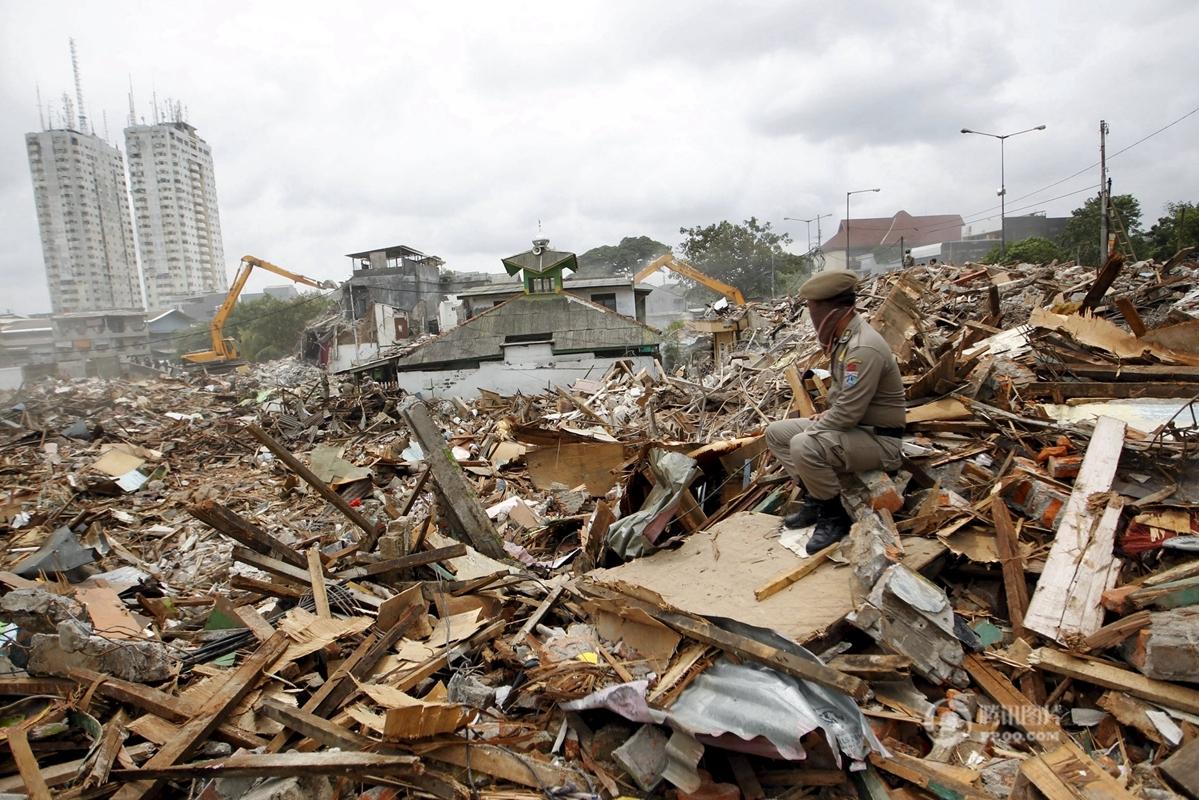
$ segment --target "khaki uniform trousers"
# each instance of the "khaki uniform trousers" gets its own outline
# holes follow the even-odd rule
[[[876,436],[867,429],[859,427],[847,431],[833,430],[808,431],[816,422],[808,419],[788,419],[771,423],[764,432],[768,448],[783,465],[788,474],[803,485],[806,491],[815,499],[826,500],[840,495],[842,489],[837,474],[858,474],[872,469],[895,470],[901,466],[901,439]]]

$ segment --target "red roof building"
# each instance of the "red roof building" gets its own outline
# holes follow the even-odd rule
[[[913,216],[902,210],[889,218],[850,218],[850,251],[868,251],[880,246],[898,246],[902,238],[905,249],[948,241],[957,241],[961,239],[964,222],[960,215],[941,215]],[[825,252],[846,250],[845,223],[843,219],[835,235],[821,245]]]

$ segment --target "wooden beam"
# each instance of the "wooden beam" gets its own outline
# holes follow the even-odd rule
[[[246,427],[251,435],[270,450],[294,472],[305,481],[366,534],[367,550],[373,549],[374,543],[380,532],[381,526],[369,520],[354,508],[339,494],[317,476],[285,447],[257,425],[251,424]]]
[[[1098,271],[1094,281],[1084,297],[1080,305],[1080,312],[1094,309],[1100,304],[1105,294],[1119,274],[1124,262],[1123,256],[1118,253],[1113,253]]]
[[[1024,631],[1023,621],[1029,602],[1028,591],[1018,539],[1018,535],[1004,500],[1000,493],[994,493],[991,500],[992,521],[996,530],[996,546],[1001,565],[1004,582],[1006,602],[1014,635],[1021,636]]]
[[[492,745],[482,744],[449,744],[418,750],[421,757],[455,765],[502,780],[541,791],[570,785],[580,790],[589,785],[581,773]]]
[[[401,504],[398,510],[399,516],[405,516],[409,514],[417,499],[423,491],[430,474],[430,470],[427,464],[421,470],[417,478],[417,482]]]
[[[430,564],[457,557],[465,556],[468,552],[465,544],[457,543],[456,544],[373,563],[340,571],[333,576],[340,580],[352,580],[397,570]]]
[[[1199,714],[1199,690],[1166,681],[1152,679],[1135,672],[1117,667],[1107,663],[1074,655],[1048,647],[1035,649],[1029,656],[1029,663],[1035,667],[1106,688],[1118,690],[1164,706],[1193,714]]]
[[[1075,746],[1064,744],[1050,751],[1021,762],[1020,771],[1048,800],[1074,800],[1079,797],[1088,800],[1135,800],[1136,796],[1130,793],[1095,762]]]
[[[421,773],[420,760],[417,756],[353,752],[320,752],[306,753],[291,752],[279,754],[237,753],[229,757],[185,764],[161,766],[148,764],[139,769],[111,771],[112,780],[142,782],[148,778],[164,782],[202,778],[263,777],[284,777],[296,775],[343,775],[353,777],[372,774],[387,775],[394,774]]]
[[[71,668],[68,672],[69,676],[80,684],[96,687],[96,693],[112,700],[129,705],[174,723],[185,722],[198,711],[179,697],[167,693],[153,687],[126,681],[82,668]],[[223,722],[216,729],[214,737],[238,747],[253,749],[264,746],[266,740],[254,733],[239,727],[230,722]],[[66,681],[62,682],[69,687],[68,692],[77,688],[76,684]]]
[[[1147,329],[1134,304],[1126,297],[1120,297],[1115,300],[1116,307],[1124,318],[1134,336],[1140,337],[1146,333]]]
[[[950,800],[994,800],[992,795],[958,779],[948,773],[949,766],[902,754],[894,751],[889,758],[872,754],[869,762],[878,768],[929,791],[938,797]]]
[[[825,562],[835,549],[841,545],[838,541],[803,559],[801,563],[775,576],[769,581],[756,589],[754,593],[756,600],[760,602],[801,580]]]
[[[545,615],[561,595],[565,584],[559,584],[551,590],[533,612],[510,642],[512,646],[521,644]]]
[[[285,544],[245,518],[213,499],[206,499],[187,507],[192,516],[243,545],[259,553],[285,562],[297,567],[305,567],[304,557],[293,548]]]
[[[455,539],[467,542],[484,555],[502,561],[509,559],[499,535],[458,463],[451,455],[445,439],[431,417],[425,404],[417,402],[403,411],[404,420],[425,454],[425,461],[445,501],[441,506]]]
[[[315,612],[318,618],[332,619],[324,577],[324,570],[319,547],[314,545],[307,551],[307,566],[315,607]]]
[[[793,364],[784,369],[784,376],[792,392],[791,410],[798,411],[801,418],[810,418],[817,412],[798,372],[797,367]]]
[[[1066,736],[1057,719],[1043,706],[1032,703],[1001,673],[976,654],[967,654],[963,660],[962,666],[981,690],[1004,709],[1010,723],[1024,731],[1029,736],[1036,747],[1043,748],[1056,746],[1065,740]]]
[[[1191,366],[1135,365],[1124,365],[1120,364],[1100,365],[1077,363],[1068,363],[1061,366],[1064,373],[1099,381],[1129,381],[1133,382],[1163,380],[1190,383],[1199,383],[1199,367]]]
[[[805,679],[843,692],[858,700],[865,700],[870,694],[869,686],[863,681],[814,661],[809,660],[751,638],[730,632],[705,620],[666,610],[624,595],[616,595],[597,586],[587,586],[587,592],[609,597],[617,596],[622,604],[642,609],[651,616],[693,640],[712,645],[739,657],[754,660],[798,678]]]
[[[256,685],[265,671],[277,661],[288,648],[289,638],[279,631],[274,637],[264,643],[232,673],[205,704],[204,711],[183,725],[179,734],[164,746],[143,765],[143,769],[155,769],[172,766],[192,755],[216,729],[222,720]],[[128,784],[115,795],[115,800],[145,800],[157,796],[166,784],[163,778],[149,777]]]
[[[52,800],[52,796],[46,782],[41,773],[37,760],[30,747],[25,728],[18,725],[9,729],[7,738],[12,756],[16,763],[26,790],[30,800]]]
[[[283,703],[275,698],[265,697],[259,710],[266,717],[282,724],[293,731],[324,746],[340,748],[345,751],[358,751],[370,749],[378,745],[376,741],[347,729],[325,718],[299,708]]]
[[[1183,382],[1127,382],[1062,381],[1058,382],[1038,382],[1027,385],[1021,391],[1023,395],[1028,397],[1052,399],[1059,402],[1077,398],[1101,398],[1124,399],[1153,398],[1177,398],[1190,399],[1195,393],[1194,384]]]
[[[1120,564],[1113,556],[1115,533],[1121,514],[1121,503],[1109,501],[1102,509],[1093,509],[1092,495],[1110,491],[1124,443],[1126,423],[1110,417],[1100,417],[1097,421],[1078,476],[1066,505],[1058,516],[1057,532],[1024,619],[1024,627],[1058,641],[1091,635],[1102,626],[1103,610],[1100,600],[1104,591],[1114,585]]]

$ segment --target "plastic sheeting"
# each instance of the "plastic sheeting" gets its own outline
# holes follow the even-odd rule
[[[753,663],[737,664],[722,658],[696,678],[665,713],[651,708],[645,702],[646,681],[642,680],[607,688],[562,706],[566,710],[606,708],[632,721],[665,723],[698,739],[728,749],[793,760],[806,759],[801,737],[817,729],[822,731],[840,767],[842,753],[858,768],[872,752],[887,754],[854,701],[846,694]],[[773,633],[724,620],[720,623],[744,635],[751,630],[755,638],[800,657],[821,663],[811,652]]]
[[[658,537],[669,520],[666,516],[673,517],[673,509],[680,499],[682,493],[695,478],[698,472],[697,462],[684,454],[653,448],[648,455],[649,465],[654,478],[655,485],[647,497],[641,509],[612,523],[606,535],[606,545],[623,560],[648,555],[659,547]]]

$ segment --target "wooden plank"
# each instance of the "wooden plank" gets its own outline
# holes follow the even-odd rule
[[[485,774],[495,778],[542,791],[553,789],[570,785],[579,790],[589,785],[581,773],[505,749],[496,746],[483,744],[451,744],[417,750],[422,757],[470,769],[472,772]]]
[[[88,686],[95,686],[97,694],[119,702],[127,704],[171,722],[185,722],[199,711],[181,698],[152,687],[126,681],[82,668],[71,668],[67,673],[73,680]],[[223,722],[217,727],[214,737],[238,747],[253,749],[264,746],[265,740],[252,732],[241,728],[230,722]],[[77,684],[67,681],[62,681],[68,688],[67,693],[77,688]],[[1,686],[8,681],[0,681]]]
[[[1051,399],[1057,402],[1078,398],[1102,398],[1125,399],[1150,398],[1180,398],[1188,401],[1195,393],[1194,384],[1183,382],[1095,382],[1091,381],[1059,382],[1048,381],[1032,383],[1022,388],[1021,393],[1026,397]]]
[[[80,769],[88,763],[89,758],[82,758],[46,766],[41,769],[41,774],[48,786],[54,787],[73,782],[77,777]],[[0,778],[0,794],[19,793],[25,788],[20,773]],[[155,748],[155,744],[148,742],[143,742],[125,747],[124,752],[133,758],[140,759],[149,755]]]
[[[285,447],[257,425],[251,424],[246,427],[251,435],[270,450],[294,472],[305,481],[366,534],[367,542],[366,551],[372,549],[381,529],[380,525],[370,521],[354,508],[339,494],[317,476]]]
[[[924,789],[944,800],[993,800],[993,796],[948,774],[944,765],[895,752],[889,757],[872,754],[869,761],[876,767]]]
[[[1088,658],[1074,655],[1048,647],[1035,649],[1029,656],[1030,664],[1035,667],[1106,688],[1118,690],[1164,706],[1193,714],[1199,714],[1199,691],[1170,682],[1152,679],[1138,673]]]
[[[269,639],[275,632],[274,628],[252,605],[244,605],[234,609],[235,614],[260,642]]]
[[[594,586],[586,586],[585,591],[642,610],[690,639],[715,646],[739,657],[754,660],[798,678],[809,680],[846,693],[857,700],[864,700],[869,694],[869,687],[864,681],[831,668],[816,661],[811,661],[747,637],[730,632],[708,621],[668,610]]]
[[[1118,253],[1112,253],[1105,263],[1098,271],[1094,281],[1081,302],[1079,312],[1091,311],[1100,304],[1104,296],[1120,272],[1124,262],[1123,256]]]
[[[324,570],[319,547],[315,545],[307,551],[307,567],[315,605],[315,611],[318,618],[332,619],[324,577]]]
[[[1032,743],[1042,748],[1058,745],[1067,738],[1056,718],[1044,707],[1031,702],[1001,673],[976,654],[967,654],[961,664],[977,686],[1003,708],[1009,723],[1019,728],[1032,739]]]
[[[798,372],[797,367],[793,364],[785,368],[784,376],[792,392],[791,410],[799,412],[800,418],[810,418],[817,412]]]
[[[142,782],[148,778],[164,782],[208,778],[259,777],[283,777],[295,775],[342,775],[352,777],[367,775],[384,775],[420,773],[420,759],[414,756],[355,752],[320,752],[306,753],[291,752],[279,754],[237,753],[226,758],[203,761],[180,765],[153,765],[149,762],[140,769],[111,771],[112,780]]]
[[[354,580],[395,570],[430,564],[457,557],[465,556],[468,552],[465,544],[457,543],[453,545],[415,553],[344,570],[338,572],[333,576],[341,580]]]
[[[1159,769],[1164,776],[1174,787],[1183,792],[1190,798],[1199,798],[1199,739],[1192,739],[1159,765]]]
[[[251,691],[261,678],[264,671],[283,655],[289,645],[289,638],[279,631],[271,639],[264,643],[231,674],[205,705],[204,711],[184,724],[179,735],[165,745],[144,764],[143,768],[153,769],[170,766],[191,756],[217,728],[224,717]],[[116,800],[144,800],[158,795],[165,786],[166,780],[159,778],[146,778],[129,783],[115,795]]]
[[[9,729],[7,738],[12,756],[16,763],[25,788],[30,800],[52,800],[52,796],[46,782],[41,773],[37,760],[32,751],[29,744],[26,731],[23,727],[16,726]]]
[[[257,594],[291,600],[299,600],[307,593],[307,589],[293,584],[275,583],[264,581],[241,575],[233,575],[230,580],[230,588],[251,592]]]
[[[402,412],[411,432],[421,446],[433,478],[446,502],[440,504],[442,512],[450,523],[454,538],[470,543],[480,553],[501,561],[508,560],[500,537],[460,467],[449,452],[447,444],[439,429],[433,422],[425,405],[419,401]]]
[[[544,598],[510,642],[514,646],[522,643],[541,620],[562,594],[565,584],[558,584]]]
[[[324,746],[339,748],[346,751],[366,750],[376,746],[378,742],[349,730],[329,720],[307,711],[284,703],[274,698],[266,697],[259,710],[263,715],[284,725],[291,730]]]
[[[405,516],[409,514],[417,499],[423,491],[426,483],[430,474],[430,470],[427,465],[421,469],[418,477],[417,482],[401,504],[398,510],[398,516]]]
[[[111,769],[116,758],[123,745],[123,741],[126,729],[126,719],[124,711],[119,709],[104,726],[100,741],[95,751],[95,758],[82,782],[82,787],[87,788],[102,785],[108,782]]]
[[[1021,764],[1020,771],[1048,800],[1076,800],[1081,797],[1090,800],[1135,800],[1135,796],[1129,792],[1097,764],[1078,749],[1066,743],[1052,750],[1026,760]]]
[[[285,562],[297,567],[305,567],[305,558],[293,548],[285,544],[256,525],[213,499],[206,499],[190,506],[186,509],[192,516],[243,545],[259,553]]]
[[[306,586],[311,586],[311,577],[308,571],[306,562],[303,568],[292,565],[258,553],[245,547],[235,546],[232,553],[234,559],[269,573]]]
[[[1018,542],[1018,535],[1004,500],[998,492],[992,495],[991,505],[992,521],[996,530],[996,547],[1001,563],[1007,608],[1015,636],[1021,636],[1024,631],[1023,621],[1029,601],[1027,583]]]
[[[1091,635],[1102,625],[1103,613],[1101,602],[1102,592],[1114,585],[1119,564],[1113,557],[1115,534],[1120,515],[1119,502],[1109,502],[1101,512],[1093,510],[1092,495],[1110,490],[1123,446],[1126,425],[1123,421],[1101,416],[1097,421],[1078,476],[1066,505],[1058,516],[1059,523],[1056,536],[1024,619],[1025,627],[1057,641]]]
[[[1064,373],[1097,381],[1128,381],[1132,382],[1169,381],[1192,383],[1199,383],[1199,367],[1180,365],[1171,366],[1159,365],[1138,365],[1110,364],[1100,365],[1081,363],[1069,363],[1061,366]]]
[[[1135,306],[1129,298],[1125,297],[1120,297],[1115,300],[1115,304],[1120,313],[1128,324],[1130,329],[1134,335],[1139,337],[1145,334],[1147,329]]]
[[[839,548],[841,542],[837,542],[803,559],[800,564],[781,573],[755,590],[754,595],[759,602],[794,584],[805,577],[826,561],[835,549]]]

